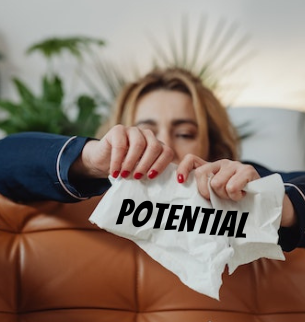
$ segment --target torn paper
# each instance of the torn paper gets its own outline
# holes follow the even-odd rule
[[[198,192],[196,181],[192,171],[186,183],[178,184],[176,178],[176,165],[170,164],[164,172],[154,180],[138,180],[117,178],[112,180],[112,186],[97,206],[90,218],[91,222],[110,232],[129,239],[133,241],[154,259],[178,276],[183,283],[195,290],[214,298],[219,299],[219,290],[222,283],[222,274],[227,264],[231,273],[240,265],[264,257],[283,260],[284,257],[280,247],[277,243],[284,189],[283,183],[280,176],[275,174],[252,182],[247,185],[247,193],[241,202],[232,202],[220,199],[211,191],[211,201],[205,200]]]

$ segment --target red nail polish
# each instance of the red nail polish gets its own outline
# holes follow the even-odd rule
[[[114,171],[112,175],[114,177],[112,178],[117,178],[119,175],[120,171]]]
[[[126,178],[129,176],[130,172],[131,171],[127,171],[125,170],[121,172],[121,177]]]
[[[138,172],[134,174],[134,178],[138,180],[142,178],[143,174]]]
[[[156,177],[158,174],[159,173],[155,170],[151,170],[148,175],[148,178],[152,179]]]
[[[179,183],[183,183],[184,181],[184,176],[182,174],[178,174],[177,179],[177,180]]]

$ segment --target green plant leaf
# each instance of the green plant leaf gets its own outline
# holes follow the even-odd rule
[[[7,134],[11,134],[16,133],[15,131],[15,127],[13,126],[11,121],[6,119],[4,120],[0,120],[0,129],[4,131]]]
[[[33,92],[26,86],[24,82],[17,78],[14,78],[13,81],[14,84],[21,100],[24,102],[32,103],[32,102],[35,98],[35,96]]]
[[[0,107],[1,109],[13,114],[14,113],[19,113],[20,111],[20,105],[17,104],[9,101],[7,100],[0,100]]]
[[[62,79],[50,68],[41,79],[41,91],[36,95],[26,83],[16,77],[13,81],[18,96],[16,102],[8,100],[0,100],[0,109],[6,112],[0,121],[0,129],[4,130],[7,134],[23,131],[39,131],[70,135],[94,135],[97,128],[100,124],[101,118],[97,109],[97,104],[94,99],[87,95],[79,97],[76,107],[78,115],[76,120],[71,119],[68,114],[70,108],[75,105],[74,100],[69,102],[65,102],[65,91]],[[90,55],[93,53],[91,46],[102,46],[106,43],[102,40],[90,37],[81,37],[50,38],[29,47],[27,53],[39,52],[51,63],[50,59],[59,54],[65,51],[77,58],[77,63],[81,65],[81,59],[86,52]]]
[[[42,99],[45,101],[53,102],[59,106],[61,106],[64,96],[64,91],[62,82],[59,76],[55,75],[51,77],[44,76],[43,78],[42,85]]]
[[[82,112],[82,113],[79,114],[80,117],[87,117],[87,115],[91,113],[96,107],[96,105],[95,100],[91,97],[87,95],[82,95],[78,98],[77,103],[77,104]]]
[[[42,86],[44,90],[43,96],[36,95],[21,81],[15,78],[14,82],[20,102],[0,101],[0,108],[6,111],[9,115],[3,120],[1,120],[0,127],[3,130],[7,133],[12,133],[24,131],[38,131],[51,132],[61,134],[70,126],[68,118],[61,103],[63,95],[61,88],[61,81],[56,77],[49,82],[45,77],[42,80]]]
[[[30,54],[34,52],[39,52],[44,55],[48,59],[52,58],[51,57],[60,55],[63,51],[67,51],[69,53],[73,56],[79,59],[81,58],[85,50],[88,50],[91,45],[104,46],[106,41],[90,37],[78,36],[80,37],[56,38],[57,37],[45,39],[41,42],[36,43],[31,46],[27,49],[27,53]]]
[[[91,97],[87,95],[82,95],[78,98],[77,103],[79,110],[78,116],[75,122],[75,126],[79,129],[79,135],[92,137],[94,136],[97,129],[100,126],[101,122],[101,116],[96,112],[97,110],[97,105],[94,99]]]

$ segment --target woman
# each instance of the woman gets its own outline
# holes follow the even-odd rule
[[[41,138],[41,134],[28,134],[21,150],[20,146],[20,135],[7,138],[0,143],[0,147],[9,147],[10,151],[21,151],[26,164],[21,178],[16,175],[19,165],[9,166],[13,153],[9,156],[0,154],[0,163],[13,173],[14,181],[0,174],[0,193],[10,197],[16,197],[16,186],[23,187],[18,197],[23,200],[50,199],[65,201],[73,201],[100,194],[109,187],[108,174],[125,178],[132,176],[138,180],[146,176],[152,179],[162,172],[171,160],[177,164],[177,184],[183,184],[187,179],[190,172],[194,169],[199,191],[204,198],[210,198],[207,185],[208,177],[213,176],[210,182],[212,188],[219,197],[239,201],[244,195],[244,187],[248,182],[273,173],[256,164],[243,164],[238,161],[238,137],[235,130],[231,124],[225,109],[211,92],[203,86],[201,80],[185,70],[177,69],[168,69],[150,73],[136,82],[126,86],[118,98],[117,105],[112,118],[109,122],[108,128],[104,127],[99,131],[99,135],[105,133],[100,141],[80,138],[48,137]],[[304,245],[305,215],[305,202],[304,198],[305,188],[305,173],[282,174],[283,180],[289,182],[284,199],[280,235],[280,243],[284,250],[291,250],[296,247]],[[40,185],[36,185],[32,174],[38,166],[41,176]],[[43,146],[46,158],[35,158],[35,150],[39,150],[39,146]],[[31,149],[26,149],[24,145],[28,145],[31,139]],[[51,179],[45,180],[46,171]],[[23,183],[26,175],[28,180]],[[29,194],[24,196],[24,190]],[[56,138],[58,144],[53,143]]]
[[[204,198],[209,198],[209,193],[207,185],[208,177],[213,174],[210,185],[219,197],[239,201],[244,195],[243,187],[249,182],[271,173],[257,164],[243,164],[237,161],[238,157],[238,136],[230,121],[225,109],[209,89],[203,86],[202,81],[186,70],[177,69],[155,70],[136,82],[128,85],[122,92],[118,99],[116,108],[107,127],[117,124],[123,124],[127,126],[136,126],[140,129],[152,131],[157,139],[173,150],[174,154],[174,162],[179,164],[177,171],[177,180],[180,184],[187,180],[189,172],[194,169],[199,191]],[[284,196],[282,223],[283,228],[295,225],[297,218],[294,208],[287,194]],[[127,166],[123,166],[122,176],[127,177],[132,169]],[[140,179],[144,174],[140,172],[134,172],[134,179]],[[98,134],[100,135],[106,130],[103,126]],[[140,158],[140,154],[135,154],[135,159]]]

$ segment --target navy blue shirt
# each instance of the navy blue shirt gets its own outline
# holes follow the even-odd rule
[[[110,187],[110,183],[108,179],[87,179],[83,178],[78,181],[71,182],[69,178],[69,170],[71,166],[80,154],[85,144],[90,138],[78,137],[70,137],[52,134],[33,132],[26,132],[8,136],[0,141],[0,194],[1,194],[13,200],[26,202],[44,200],[54,200],[62,202],[75,202],[95,196],[103,193]],[[279,231],[279,243],[284,251],[290,251],[297,247],[305,247],[305,172],[292,172],[288,173],[271,171],[257,164],[249,162],[244,162],[253,166],[262,177],[275,173],[279,173],[284,181],[286,194],[288,195],[294,207],[297,217],[297,225],[287,228],[281,227]]]
[[[82,179],[78,182],[71,183],[69,179],[69,170],[71,166],[80,154],[88,138],[78,137],[70,137],[45,133],[31,132],[10,135],[0,141],[0,194],[16,201],[25,201],[54,200],[62,202],[76,202],[96,195],[100,195],[110,187],[110,182],[106,179]]]

